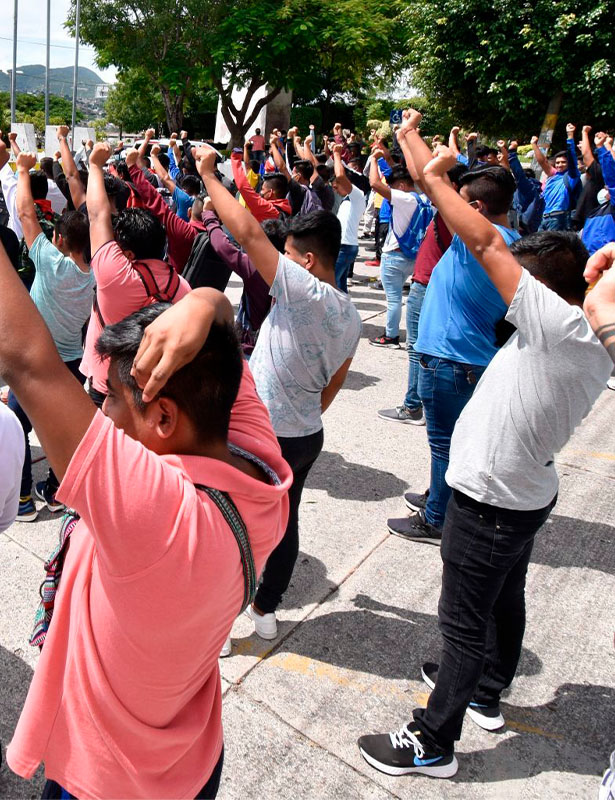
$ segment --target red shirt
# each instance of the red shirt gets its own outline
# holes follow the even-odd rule
[[[420,246],[416,258],[412,280],[426,286],[429,282],[433,269],[452,242],[452,235],[440,214],[436,214],[426,231],[423,241]],[[437,225],[437,237],[435,227]]]
[[[253,144],[253,149],[256,151],[265,151],[265,138],[261,135],[255,135],[250,137],[249,141]]]

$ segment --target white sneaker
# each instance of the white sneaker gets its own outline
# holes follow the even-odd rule
[[[277,629],[277,623],[276,616],[274,612],[261,615],[254,611],[250,604],[244,613],[254,622],[256,635],[266,640],[271,640],[276,638],[278,634]]]
[[[224,658],[230,656],[232,652],[232,646],[231,637],[229,636],[225,642],[220,652],[220,658]]]

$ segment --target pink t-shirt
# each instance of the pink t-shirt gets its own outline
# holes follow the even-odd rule
[[[91,266],[95,276],[98,306],[106,325],[118,322],[137,310],[156,302],[154,298],[149,297],[142,280],[116,242],[112,240],[100,247],[92,258]],[[100,392],[107,394],[106,381],[109,361],[101,361],[95,351],[95,345],[102,331],[102,327],[98,316],[93,310],[89,321],[83,357],[80,366],[81,373],[92,380],[93,387]],[[154,259],[146,259],[142,262],[148,266],[161,290],[165,288],[169,279],[169,265],[165,262]],[[173,300],[174,303],[189,292],[191,287],[184,279],[180,277],[180,286]]]
[[[256,134],[250,137],[250,141],[253,145],[253,149],[256,151],[265,151],[265,140],[264,136]]]
[[[219,460],[193,456],[158,456],[120,431],[99,410],[74,454],[57,495],[64,503],[82,515],[72,535],[51,625],[6,760],[13,771],[29,779],[43,760],[46,774],[78,798],[193,798],[207,781],[222,751],[221,694],[218,655],[242,604],[244,583],[238,545],[219,509],[193,482],[229,492],[247,526],[258,575],[285,530],[292,473],[281,453],[266,410],[256,394],[251,374],[246,364],[231,420],[229,442],[259,457],[279,476],[280,484],[263,483]]]

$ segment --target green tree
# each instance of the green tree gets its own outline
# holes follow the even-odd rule
[[[16,111],[20,122],[31,122],[44,133],[44,96],[19,93],[16,98]],[[72,105],[70,101],[62,97],[50,95],[49,103],[50,121],[51,125],[71,124],[72,116]],[[0,92],[0,108],[6,109],[6,127],[10,126],[10,92]],[[78,108],[75,116],[77,121],[82,121],[85,115]],[[36,117],[36,124],[32,121]]]
[[[598,123],[615,117],[615,95],[612,90],[615,61],[612,43],[612,21],[615,10],[615,0],[592,5],[585,0],[537,0],[511,4],[502,0],[443,0],[435,4],[430,0],[415,0],[405,8],[405,22],[409,35],[406,61],[412,70],[412,81],[440,114],[452,116],[456,123],[497,135],[527,136],[537,132],[550,99],[560,93],[563,99],[562,115],[577,122]]]
[[[123,131],[136,133],[165,121],[165,109],[160,92],[156,90],[149,76],[141,69],[128,68],[119,73],[116,84],[110,89],[105,105],[105,114],[108,120]]]
[[[330,100],[334,93],[355,88],[375,66],[393,62],[391,42],[400,30],[397,17],[401,0],[377,0],[369,8],[360,0],[339,0],[333,13],[330,6],[320,0],[240,0],[230,4],[217,0],[140,0],[138,6],[128,5],[122,0],[81,0],[81,39],[97,49],[101,68],[113,64],[122,70],[140,69],[162,95],[168,127],[176,131],[182,126],[185,101],[196,92],[205,88],[215,88],[220,96],[222,114],[236,144],[240,142],[262,108],[284,89],[303,90],[316,85]],[[239,106],[233,101],[233,88],[245,89],[244,99]],[[252,100],[264,88],[263,96],[253,105]],[[68,24],[74,26],[74,3],[73,15]]]

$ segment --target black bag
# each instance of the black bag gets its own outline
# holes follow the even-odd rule
[[[194,240],[190,255],[184,267],[182,275],[193,289],[203,287],[214,288],[224,292],[232,273],[231,269],[217,254],[212,246],[207,232],[203,231]]]

